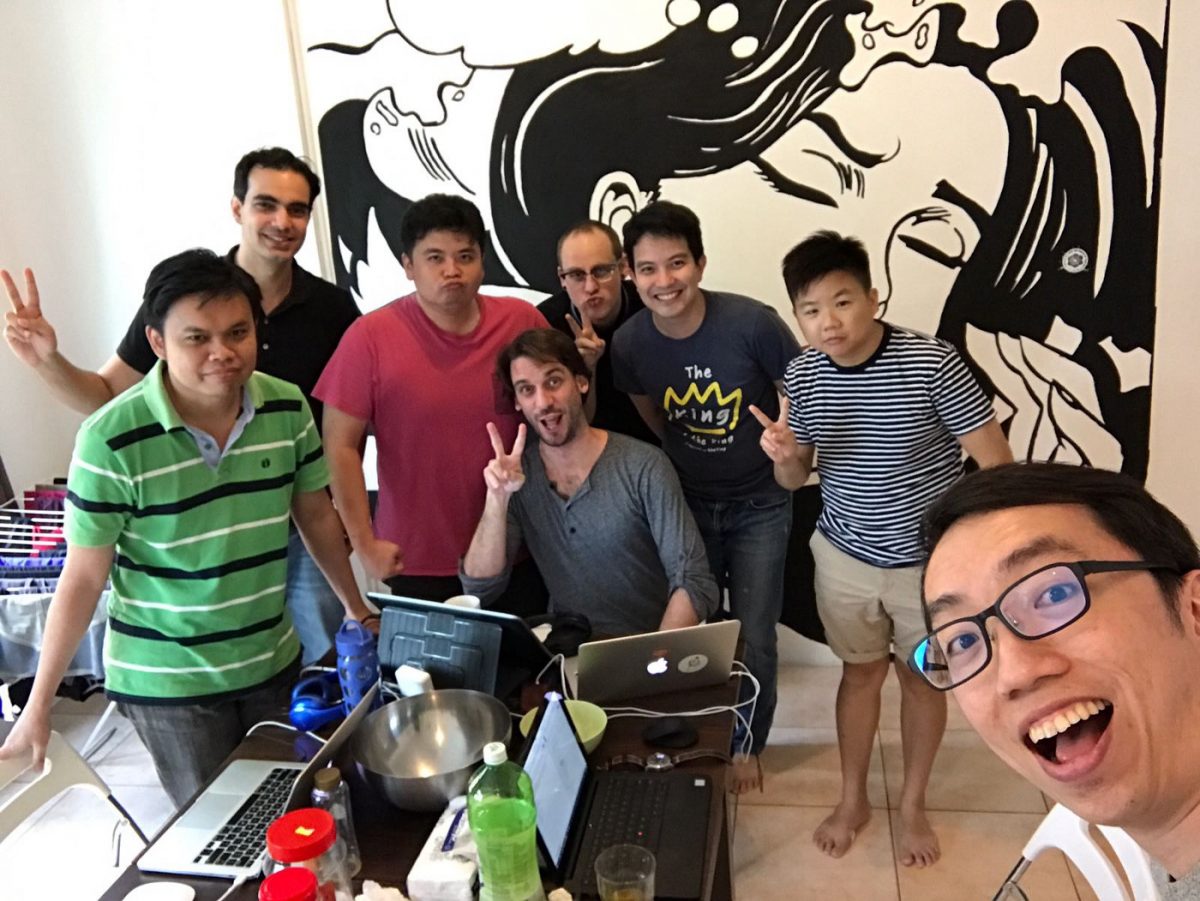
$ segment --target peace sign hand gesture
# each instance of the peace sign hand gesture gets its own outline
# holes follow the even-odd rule
[[[40,308],[40,298],[34,274],[31,269],[26,268],[24,272],[27,298],[23,298],[10,273],[0,269],[0,278],[14,311],[6,313],[5,338],[15,355],[27,365],[36,368],[51,359],[57,352],[57,339],[55,330],[42,316]]]
[[[777,420],[772,420],[755,405],[750,405],[749,410],[764,428],[760,441],[760,446],[773,463],[787,465],[800,459],[800,448],[792,431],[787,423],[789,407],[789,402],[787,396],[781,396],[780,414]]]
[[[487,429],[495,454],[483,471],[485,482],[489,493],[499,500],[506,500],[508,496],[520,490],[526,478],[522,468],[522,457],[526,440],[526,427],[524,423],[519,425],[517,434],[511,453],[505,451],[502,439],[494,423],[488,422]]]
[[[597,363],[604,353],[606,348],[606,342],[598,336],[588,315],[585,310],[579,309],[581,324],[577,323],[574,317],[568,312],[566,319],[575,339],[576,345],[590,372],[594,373]]]

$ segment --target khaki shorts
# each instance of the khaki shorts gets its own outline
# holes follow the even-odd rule
[[[922,567],[882,568],[860,561],[836,547],[817,529],[810,542],[815,564],[815,591],[818,610],[830,649],[846,663],[867,663],[886,658],[894,645],[897,660],[903,661],[911,651],[928,633],[922,607]]]

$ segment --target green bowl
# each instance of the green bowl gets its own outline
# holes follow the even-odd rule
[[[607,716],[604,710],[593,703],[577,700],[566,700],[567,711],[586,753],[590,754],[599,745],[607,725]],[[531,709],[519,721],[519,730],[522,736],[528,736],[536,715],[536,709]]]

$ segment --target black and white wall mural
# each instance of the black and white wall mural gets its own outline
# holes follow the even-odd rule
[[[1144,477],[1147,469],[1158,220],[1158,164],[1164,95],[1168,0],[537,0],[359,0],[336,4],[295,0],[309,112],[327,185],[334,276],[372,309],[410,290],[398,260],[398,220],[412,200],[434,191],[461,193],[480,206],[489,225],[488,284],[531,299],[556,290],[554,243],[566,226],[590,216],[620,227],[633,210],[661,197],[695,208],[705,228],[708,287],[737,291],[771,302],[792,322],[778,266],[789,246],[820,227],[856,234],[867,243],[888,320],[947,338],[964,352],[991,393],[1018,458],[1087,462]]]

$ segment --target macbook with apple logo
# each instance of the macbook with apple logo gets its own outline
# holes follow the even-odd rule
[[[740,627],[739,620],[726,620],[688,627],[585,643],[579,647],[575,683],[577,697],[591,702],[602,703],[681,690],[707,687],[725,682],[730,678]]]

